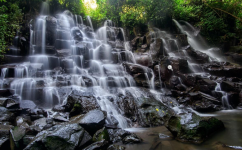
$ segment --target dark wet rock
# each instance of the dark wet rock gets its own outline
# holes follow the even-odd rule
[[[8,102],[8,100],[11,100],[8,98],[0,98],[0,106],[2,107],[6,107]]]
[[[160,78],[162,81],[169,80],[173,73],[172,72],[172,71],[167,68],[169,66],[165,63],[160,63],[160,65],[156,65],[154,68],[154,72],[156,76]]]
[[[173,72],[177,73],[178,71],[184,73],[189,73],[190,71],[187,60],[185,59],[177,58],[173,57],[169,59],[170,63],[171,63],[170,65],[172,66]]]
[[[153,63],[152,60],[148,54],[144,54],[146,55],[142,55],[138,57],[136,57],[136,63],[141,65],[144,66],[148,66],[146,67],[151,66],[152,66]]]
[[[53,107],[52,110],[56,112],[65,112],[65,107],[63,106],[57,105]]]
[[[125,147],[118,145],[111,145],[106,149],[109,150],[125,150]]]
[[[108,142],[104,140],[100,141],[94,143],[83,149],[84,150],[97,150],[106,149],[108,146]]]
[[[187,35],[185,34],[175,34],[174,36],[177,40],[180,45],[180,46],[184,47],[190,45],[188,44]]]
[[[122,142],[125,144],[131,144],[138,143],[142,142],[142,139],[138,138],[135,134],[133,134],[126,136],[123,140],[122,138]]]
[[[79,113],[86,113],[90,111],[90,110],[99,109],[100,109],[99,103],[98,105],[96,98],[92,95],[95,95],[91,92],[83,92],[75,90],[68,96],[67,101],[67,102],[64,106],[67,112],[68,111],[73,111],[74,115],[75,114],[79,111]],[[76,107],[73,106],[77,105],[76,106]]]
[[[136,86],[141,87],[145,87],[149,88],[150,84],[149,86],[149,82],[148,82],[145,74],[139,74],[141,73],[134,75],[134,77],[133,77],[136,83]]]
[[[14,129],[11,129],[10,132],[10,145],[11,149],[15,150],[22,149],[23,149],[23,144],[22,140],[26,133],[26,128],[25,128],[21,126],[22,127],[14,127]]]
[[[212,75],[218,76],[233,77],[237,77],[241,78],[242,76],[242,67],[237,67],[227,62],[213,62],[211,63],[207,63],[203,65],[203,67],[205,71],[210,73]]]
[[[206,100],[198,100],[192,103],[192,108],[197,111],[200,112],[212,112],[222,110],[221,106],[218,106],[222,104],[217,105],[210,101]]]
[[[148,73],[149,69],[149,68],[139,65],[135,64],[127,63],[123,63],[123,64],[127,71],[128,72],[131,74],[144,73]]]
[[[58,122],[68,122],[69,121],[68,116],[69,118],[69,114],[67,113],[57,113],[53,115],[53,119]]]
[[[185,74],[179,73],[178,75],[181,79],[183,83],[187,86],[195,86],[197,81],[197,77],[195,75],[189,74]]]
[[[45,118],[42,118],[38,119],[33,122],[33,127],[34,125],[36,129],[37,128],[41,130],[43,130],[43,129],[47,124],[46,120],[48,119]]]
[[[224,81],[219,85],[221,86],[221,90],[224,91],[229,92],[230,91],[239,92],[239,90],[237,86],[236,88],[236,83],[234,82]]]
[[[3,137],[1,137],[0,140],[0,149],[7,150],[11,149],[10,148],[10,143],[9,138]]]
[[[205,63],[209,62],[209,56],[206,54],[196,50],[193,50],[190,48],[186,50],[189,56],[190,56],[198,63]]]
[[[201,143],[205,141],[207,137],[211,136],[213,134],[225,128],[223,122],[213,117],[209,117],[205,118],[206,117],[201,117],[193,113],[184,113],[186,114],[181,114],[177,116],[173,116],[168,119],[165,125],[167,128],[173,135],[178,141],[184,142]]]
[[[32,135],[25,135],[23,138],[23,147],[26,147],[29,143],[30,145],[31,141],[36,137]]]
[[[69,124],[65,125],[57,125],[47,130],[45,130],[39,133],[33,140],[25,149],[26,150],[36,149],[40,150],[44,149],[51,150],[57,150],[55,149],[64,150],[72,150],[80,148],[90,141],[91,140],[91,136],[80,126],[77,124]]]
[[[106,116],[106,115],[103,111],[97,110],[93,110],[91,111],[90,111],[82,117],[82,118],[79,123],[82,127],[92,135],[98,130],[104,127]]]
[[[161,55],[164,55],[163,51],[164,53],[163,47],[163,43],[162,39],[156,38],[158,39],[155,39],[153,43],[150,44],[150,51],[152,51],[154,55],[155,58],[157,58]]]
[[[140,37],[135,37],[131,42],[132,47],[137,48],[139,40]]]
[[[211,94],[212,91],[216,89],[215,88],[217,85],[217,83],[211,80],[207,79],[200,79],[202,80],[198,80],[197,83],[197,89],[201,91],[202,92],[209,94]]]
[[[173,113],[173,112],[170,108],[163,104],[164,102],[168,105],[173,105],[173,102],[176,102],[171,98],[167,97],[167,99],[163,99],[163,103],[162,103],[153,96],[150,92],[145,89],[140,88],[140,92],[145,95],[140,95],[140,96],[137,101],[136,96],[132,95],[132,91],[126,91],[126,95],[124,96],[120,95],[119,99],[117,103],[119,107],[124,113],[124,115],[128,118],[129,118],[134,122],[138,122],[142,127],[146,127],[163,125],[164,123],[164,119],[167,114],[169,115]]]
[[[132,133],[129,132],[121,129],[108,129],[109,136],[111,141],[114,143],[121,142],[121,141],[126,144],[138,143],[142,142],[142,139],[137,136],[136,134]]]
[[[31,124],[31,120],[30,116],[28,116],[22,115],[24,116],[20,116],[16,117],[16,123],[14,123],[18,126],[19,126],[23,123],[25,122],[29,124]]]
[[[229,60],[231,62],[236,63],[242,65],[242,55],[240,53],[236,53],[230,52],[229,53],[225,53],[225,55],[228,61]]]
[[[99,130],[94,134],[93,139],[94,142],[101,141],[103,140],[110,141],[110,138],[107,130],[105,127]]]
[[[0,107],[0,115],[1,113],[0,118],[0,122],[13,122],[15,120],[14,117],[15,115],[7,110],[6,108],[2,107]]]
[[[179,83],[180,85],[180,81],[179,77],[175,76],[173,76],[171,77],[169,83],[170,81],[170,88],[175,88]]]
[[[81,41],[83,40],[83,36],[80,29],[77,27],[73,27],[71,30],[71,36],[72,36],[74,40]]]
[[[227,96],[229,104],[234,108],[237,106],[238,106],[239,102],[240,104],[239,94],[235,92],[230,92],[226,94],[228,95]]]

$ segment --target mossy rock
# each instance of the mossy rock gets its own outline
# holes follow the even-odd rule
[[[74,116],[80,114],[82,109],[82,105],[79,103],[75,103],[70,113],[70,116]]]
[[[176,139],[177,140],[183,142],[189,142],[197,144],[199,144],[205,141],[208,137],[217,132],[225,128],[223,122],[213,117],[201,117],[193,113],[183,113],[185,114],[170,117],[167,122],[166,126],[171,133],[173,134]]]
[[[94,142],[101,141],[103,140],[110,141],[110,138],[107,130],[105,127],[99,130],[94,134],[93,139]]]

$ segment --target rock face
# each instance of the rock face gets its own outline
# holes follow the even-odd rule
[[[75,115],[79,113],[86,113],[90,111],[90,110],[99,109],[100,109],[100,107],[97,102],[96,98],[95,98],[93,93],[84,92],[80,92],[80,91],[75,90],[68,96],[67,101],[68,102],[64,105],[65,111],[71,112],[71,114]]]
[[[68,124],[66,125],[57,125],[47,130],[40,132],[33,140],[25,149],[26,150],[30,150],[34,149],[43,150],[43,149],[50,150],[54,150],[58,149],[63,150],[73,150],[81,147],[91,140],[91,137],[80,125],[76,124]]]
[[[154,98],[152,94],[148,91],[144,89],[141,89],[141,93],[148,96],[150,98],[147,98],[144,96],[139,97],[138,99],[131,93],[127,91],[126,96],[122,95],[119,96],[118,104],[120,109],[123,111],[125,116],[129,118],[133,121],[136,122],[143,127],[146,127],[163,125],[165,120],[164,121],[165,116],[173,113],[173,111],[168,107],[162,103],[156,100],[158,99]],[[166,102],[171,104],[174,102],[173,100],[168,98]]]
[[[205,139],[215,133],[225,128],[223,122],[213,117],[205,118],[203,118],[193,113],[188,113],[184,115],[182,115],[172,116],[172,117],[168,119],[165,125],[167,128],[174,136],[177,140],[183,142],[187,142],[196,143],[196,144],[204,142]]]
[[[214,62],[210,63],[207,63],[203,65],[203,67],[205,71],[210,73],[210,74],[218,76],[233,77],[237,77],[241,78],[242,76],[242,69],[241,67],[237,67],[227,62],[226,63],[222,62]]]

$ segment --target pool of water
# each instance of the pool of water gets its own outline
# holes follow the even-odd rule
[[[187,143],[183,143],[179,142],[174,139],[173,139],[172,135],[164,126],[151,128],[137,128],[125,129],[131,132],[135,133],[144,140],[142,144],[133,144],[127,145],[125,146],[127,150],[183,150],[224,150],[231,149],[232,148],[224,147],[221,143],[231,146],[232,146],[237,149],[242,149],[242,110],[225,110],[227,111],[223,111],[207,114],[202,114],[200,115],[206,116],[206,115],[210,116],[214,116],[219,119],[223,121],[226,129],[216,134],[209,138],[203,143],[198,145]]]

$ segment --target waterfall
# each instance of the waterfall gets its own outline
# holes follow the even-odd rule
[[[1,72],[0,85],[0,89],[3,89],[4,79],[6,76],[8,72],[8,68],[2,68]]]
[[[228,109],[233,109],[233,108],[229,103],[228,98],[228,94],[225,92],[221,90],[221,84],[219,83],[218,82],[215,88],[215,91],[221,93],[222,94],[222,98],[221,98],[223,106],[224,107]]]
[[[87,16],[87,19],[92,30],[93,32],[94,30],[90,16]]]
[[[210,58],[210,59],[218,61],[223,61],[225,60],[221,55],[216,52],[221,50],[218,48],[213,48],[209,47],[205,40],[204,39],[199,33],[199,31],[195,29],[192,25],[185,21],[179,21],[181,22],[180,24],[177,20],[173,19],[173,21],[180,30],[180,32],[187,35],[188,42],[194,50],[197,50],[207,54]]]

